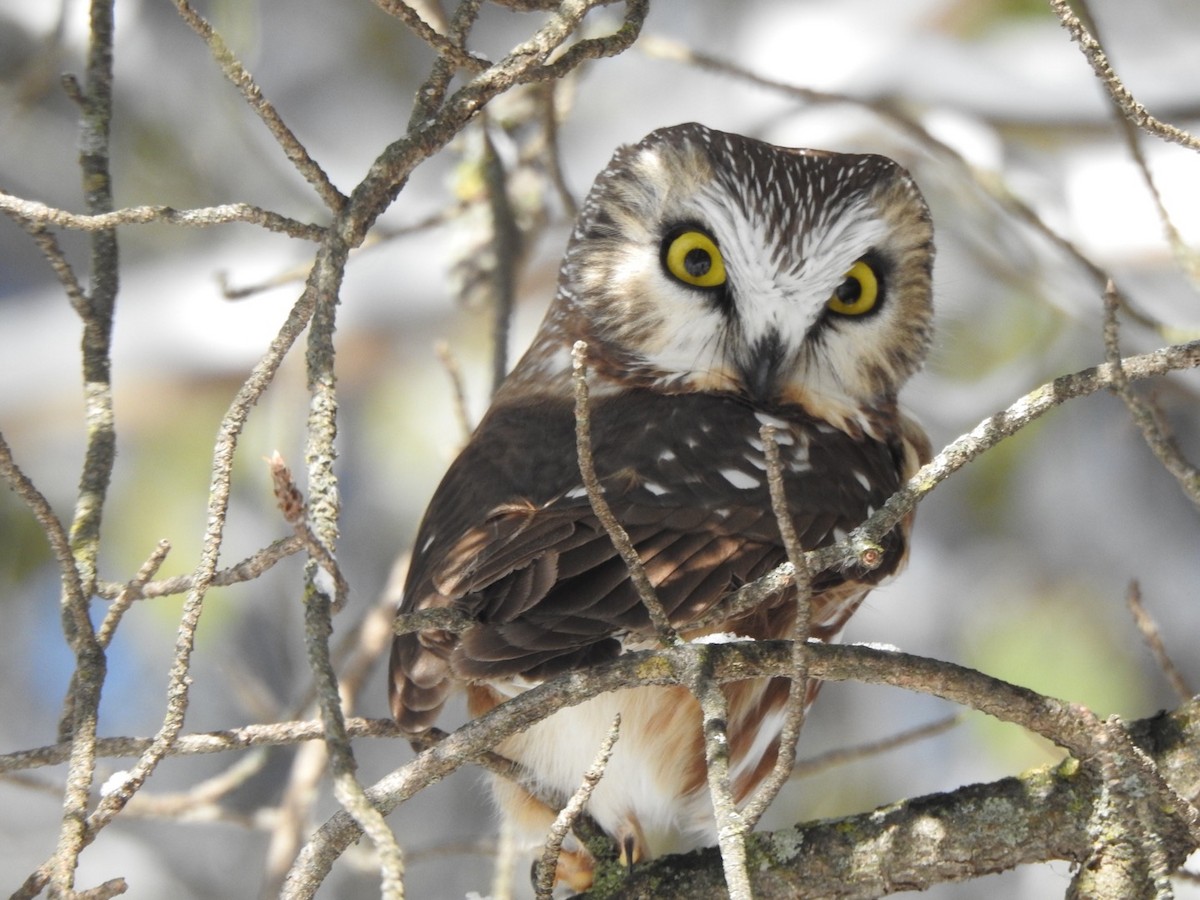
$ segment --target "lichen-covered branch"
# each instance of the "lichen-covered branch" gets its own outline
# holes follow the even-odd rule
[[[468,723],[368,790],[373,803],[385,813],[509,736],[564,707],[603,693],[641,684],[661,685],[685,682],[697,653],[704,653],[711,679],[716,683],[791,674],[793,663],[791,642],[775,642],[681,645],[653,652],[631,653],[588,671],[566,675],[524,693]],[[1097,722],[1086,710],[960,666],[874,647],[829,645],[813,642],[808,645],[810,676],[826,681],[854,680],[929,693],[1019,725],[1068,749],[1078,758],[1088,761],[1102,751],[1097,742]],[[312,897],[335,860],[361,833],[349,815],[337,814],[324,824],[303,850],[288,877],[284,895],[294,899]],[[1176,759],[1158,765],[1159,774],[1183,797],[1200,794],[1200,769]],[[1180,737],[1180,745],[1193,742],[1187,753],[1200,753],[1200,744],[1196,744],[1196,724],[1189,719],[1191,731]]]
[[[904,891],[920,891],[939,883],[960,882],[1030,864],[1052,860],[1085,861],[1093,848],[1085,814],[1101,800],[1098,779],[1070,758],[1066,762],[990,783],[966,786],[950,792],[914,798],[865,813],[750,836],[747,842],[756,900],[779,900],[801,896],[866,900]],[[1152,754],[1155,763],[1181,790],[1200,792],[1200,702],[1193,701],[1173,713],[1143,720],[1131,725],[1132,740]],[[718,853],[711,849],[655,861],[636,872],[620,889],[623,900],[687,900],[719,890],[722,876]],[[1178,866],[1182,849],[1176,847],[1171,861]],[[602,900],[606,896],[595,891],[588,900]],[[1109,893],[1088,895],[1098,897],[1129,896]]]

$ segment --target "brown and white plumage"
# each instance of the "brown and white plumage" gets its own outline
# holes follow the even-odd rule
[[[760,426],[776,426],[790,511],[805,549],[831,544],[871,515],[929,454],[925,436],[897,407],[896,392],[922,361],[930,335],[932,229],[925,204],[907,173],[885,157],[787,149],[689,124],[659,130],[617,154],[593,186],[568,245],[557,295],[534,341],[434,495],[419,532],[400,610],[456,607],[476,623],[462,634],[428,631],[397,637],[392,653],[391,706],[400,725],[415,733],[431,727],[451,690],[464,686],[474,715],[540,681],[647,644],[653,630],[624,565],[590,508],[576,459],[570,350],[576,339],[588,341],[593,455],[605,498],[629,535],[672,622],[684,634],[723,597],[786,559],[770,504]],[[683,688],[640,688],[605,696],[559,713],[495,748],[527,770],[542,796],[570,796],[619,710],[623,732],[588,811],[634,858],[714,843],[697,706]],[[776,753],[786,683],[759,679],[727,688],[734,793],[743,798],[768,771]],[[824,572],[813,587],[812,635],[833,640],[871,587],[897,570],[906,555],[907,522],[884,539],[884,563],[873,571]],[[762,609],[704,629],[762,639],[787,636],[794,620],[794,597],[785,595]],[[538,842],[552,814],[518,785],[496,784],[501,810]]]

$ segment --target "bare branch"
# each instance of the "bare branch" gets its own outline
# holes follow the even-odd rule
[[[466,208],[466,204],[458,202],[409,225],[392,228],[377,227],[370,232],[356,249],[355,254],[386,246],[393,241],[414,234],[430,230],[450,222]],[[239,300],[289,284],[305,282],[312,270],[311,264],[307,263],[287,268],[262,280],[246,285],[232,286],[226,273],[217,273],[218,284],[224,298],[228,300]]]
[[[4,211],[31,236],[50,265],[72,306],[78,313],[85,309],[88,301],[85,293],[72,267],[66,258],[54,233],[46,229],[44,225],[37,223],[15,214],[5,207]],[[0,205],[4,205],[6,197],[12,196],[0,191]]]
[[[79,855],[88,842],[87,812],[95,771],[95,749],[101,689],[106,676],[106,659],[89,616],[89,601],[96,582],[101,520],[114,465],[116,441],[111,378],[111,338],[118,283],[118,246],[115,231],[105,230],[91,235],[91,275],[86,301],[75,308],[83,323],[82,357],[86,432],[86,447],[70,535],[74,564],[71,578],[64,577],[61,610],[63,631],[76,659],[60,724],[60,737],[70,736],[73,743],[64,790],[62,822],[56,850],[48,871],[53,892],[66,897],[74,892]],[[86,83],[79,95],[82,116],[79,158],[86,204],[91,213],[102,214],[113,210],[109,154],[112,111],[114,17],[112,0],[91,0]]]
[[[170,757],[237,751],[260,746],[281,746],[322,739],[322,726],[318,720],[249,725],[241,728],[179,736],[169,752]],[[0,755],[0,773],[58,765],[66,761],[70,752],[70,741],[52,745]],[[153,738],[113,737],[97,739],[96,752],[98,759],[140,756],[153,745]],[[347,719],[347,732],[351,737],[396,738],[404,735],[391,719]]]
[[[761,864],[751,873],[757,900],[781,900],[798,896],[868,900],[899,892],[924,890],[935,884],[965,881],[1031,863],[1062,859],[1081,863],[1088,857],[1092,840],[1080,811],[1094,808],[1100,800],[1099,780],[1072,760],[987,784],[970,785],[947,793],[914,798],[865,813],[748,836],[750,851]],[[635,873],[620,887],[622,900],[688,900],[700,896],[716,896],[722,883],[719,855],[713,849],[657,860]],[[1200,786],[1200,758],[1196,741],[1200,734],[1200,705],[1194,702],[1169,717],[1157,716],[1135,723],[1132,729],[1137,745],[1153,750],[1159,767],[1177,774],[1193,790]],[[600,891],[588,896],[599,900]]]
[[[424,21],[416,9],[410,6],[402,0],[374,0],[375,4],[383,11],[400,19],[422,40],[448,62],[459,68],[475,73],[485,70],[492,65],[490,61],[469,52],[460,44],[445,37]]]
[[[77,601],[72,608],[77,609],[86,603],[83,587],[65,527],[54,512],[49,502],[17,464],[5,437],[0,432],[0,475],[28,508],[44,534],[59,565],[60,577],[64,589],[77,595]]]
[[[1184,492],[1196,507],[1200,510],[1200,470],[1186,460],[1178,446],[1168,433],[1166,424],[1156,409],[1131,388],[1120,353],[1119,340],[1118,304],[1113,285],[1110,280],[1104,292],[1104,338],[1106,355],[1112,378],[1111,389],[1122,399],[1151,450],[1162,465],[1179,483]]]
[[[261,119],[298,172],[307,180],[330,210],[336,214],[342,213],[348,199],[335,187],[319,164],[311,158],[307,150],[278,114],[274,107],[262,94],[254,79],[237,58],[221,36],[186,0],[173,0],[176,8],[182,18],[207,45],[213,57],[228,80],[238,88],[248,105]]]
[[[685,675],[687,685],[699,703],[702,715],[707,783],[711,798],[725,883],[730,900],[752,900],[746,857],[745,836],[747,831],[732,791],[729,766],[730,749],[727,730],[728,701],[719,683],[710,674],[704,654],[699,654]]]
[[[533,36],[512,48],[508,55],[441,102],[438,88],[420,92],[418,106],[413,115],[410,133],[389,145],[375,161],[351,198],[355,216],[343,223],[342,234],[349,245],[358,244],[375,219],[399,192],[415,166],[446,144],[473,117],[493,98],[517,84],[557,78],[587,59],[618,53],[630,46],[639,33],[646,13],[646,0],[628,0],[625,18],[620,30],[607,38],[581,40],[551,65],[543,62],[572,35],[590,8],[604,4],[604,0],[563,0],[557,11]],[[467,0],[458,11],[477,7],[479,0]]]
[[[812,574],[791,517],[784,485],[782,464],[773,426],[763,425],[759,432],[764,449],[772,508],[795,576],[796,588],[796,617],[791,636],[795,658],[779,741],[776,761],[770,774],[758,787],[745,805],[742,812],[747,832],[753,829],[769,805],[791,776],[795,760],[797,743],[805,721],[809,683],[805,650],[811,629]]]
[[[621,718],[619,713],[615,716],[609,731],[597,752],[595,760],[583,776],[580,786],[555,818],[541,856],[536,864],[534,872],[534,884],[537,900],[548,900],[552,897],[557,864],[563,842],[603,775],[619,735]]]
[[[0,191],[0,210],[22,221],[41,226],[56,225],[65,228],[88,232],[109,231],[120,225],[159,223],[198,227],[237,222],[259,225],[268,230],[311,241],[321,241],[325,231],[323,227],[298,221],[246,203],[235,203],[182,211],[166,205],[129,207],[88,216],[50,207],[37,201],[28,200]]]
[[[101,647],[107,648],[123,616],[135,600],[139,598],[146,584],[156,573],[172,547],[168,541],[162,540],[156,546],[154,550],[134,577],[117,596],[106,614],[96,637]]]
[[[1167,141],[1200,151],[1200,139],[1184,130],[1160,121],[1149,113],[1144,106],[1133,97],[1112,68],[1100,44],[1086,28],[1072,10],[1067,0],[1050,0],[1050,4],[1063,25],[1080,48],[1096,75],[1125,117],[1146,132]]]
[[[560,92],[564,90],[564,81],[556,80],[543,84],[538,95],[538,101],[541,107],[544,138],[546,167],[566,217],[570,220],[574,220],[578,214],[578,203],[567,186],[562,164],[558,136],[559,117],[558,102]]]
[[[293,535],[278,540],[231,567],[214,572],[210,586],[227,586],[257,579],[279,562],[304,549],[304,542],[299,536]],[[102,598],[115,599],[132,588],[136,598],[154,598],[189,592],[195,584],[194,574],[184,574],[138,586],[134,582],[126,583],[99,582],[95,593]]]
[[[938,735],[958,726],[964,720],[964,715],[960,713],[886,737],[881,740],[850,747],[834,749],[818,756],[799,761],[793,768],[792,777],[799,779],[822,773],[832,768],[880,755],[886,752]]]
[[[659,639],[664,645],[678,642],[678,637],[647,576],[641,561],[626,532],[614,516],[603,495],[604,490],[596,474],[592,454],[590,431],[590,417],[586,362],[587,344],[583,341],[575,341],[572,352],[575,400],[576,446],[580,473],[591,507],[629,571],[631,579],[657,633]]]
[[[876,547],[879,539],[891,529],[940,483],[985,451],[1067,401],[1116,386],[1121,377],[1133,380],[1158,376],[1168,372],[1200,366],[1200,340],[1161,348],[1153,352],[1121,360],[1120,371],[1109,363],[1058,377],[1020,398],[1003,411],[985,419],[971,431],[950,443],[893,495],[880,510],[838,544],[809,554],[810,565],[815,572],[842,565],[864,565],[863,553]]]
[[[332,630],[329,597],[309,580],[305,600],[305,642],[317,686],[326,747],[329,751],[335,797],[371,839],[378,853],[382,876],[381,893],[388,900],[404,900],[403,878],[404,867],[401,849],[382,815],[370,802],[356,776],[356,764],[346,728],[337,678],[330,663],[328,641]]]
[[[461,431],[463,441],[468,441],[473,431],[468,408],[466,390],[461,368],[449,345],[444,341],[439,341],[435,346],[435,351],[450,381],[453,393],[454,407]]]
[[[1186,243],[1174,222],[1154,178],[1139,139],[1139,129],[1135,122],[1125,115],[1121,105],[1110,95],[1113,116],[1134,162],[1150,195],[1163,228],[1164,235],[1183,271],[1196,283],[1200,283],[1200,256]],[[1080,21],[1092,34],[1099,44],[1099,31],[1088,0],[1076,0]]]
[[[1139,585],[1136,580],[1130,583],[1126,595],[1127,604],[1139,631],[1154,657],[1161,671],[1181,701],[1186,701],[1195,695],[1182,673],[1172,660],[1164,645],[1157,625],[1144,606]]]
[[[793,665],[791,642],[766,641],[707,644],[682,644],[661,650],[630,653],[581,673],[571,673],[531,689],[471,721],[368,790],[372,802],[385,814],[428,785],[474,759],[479,753],[567,705],[574,705],[601,693],[633,686],[686,683],[700,653],[715,683],[789,675]],[[875,647],[810,643],[808,647],[810,676],[825,681],[855,680],[929,693],[1022,726],[1069,750],[1076,758],[1087,762],[1105,751],[1097,743],[1097,722],[1086,710],[960,666]],[[335,860],[361,833],[350,817],[338,813],[318,830],[289,873],[283,896],[296,899],[312,897]],[[1184,791],[1200,791],[1200,766],[1193,785],[1181,785]],[[1186,742],[1171,747],[1185,752],[1190,749]],[[1200,716],[1192,726],[1200,728]]]

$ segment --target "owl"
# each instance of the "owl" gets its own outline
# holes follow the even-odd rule
[[[714,633],[752,639],[789,637],[796,615],[795,589],[722,622],[708,615],[729,593],[785,562],[786,552],[771,507],[761,427],[774,426],[789,512],[804,550],[834,543],[872,514],[930,455],[923,430],[898,409],[897,392],[923,361],[931,335],[932,224],[922,196],[906,171],[886,157],[785,148],[691,123],[658,130],[619,151],[595,181],[569,239],[554,300],[534,339],[435,493],[418,531],[400,611],[453,607],[471,623],[459,633],[431,629],[396,637],[391,656],[390,698],[395,719],[411,735],[430,729],[452,690],[465,689],[469,712],[475,716],[549,678],[657,644],[647,611],[584,489],[576,451],[571,348],[586,340],[594,466],[608,504],[626,531],[671,622],[685,641]],[[621,736],[586,811],[617,844],[626,863],[716,843],[698,704],[683,686],[621,690],[560,711],[494,748],[519,766],[527,781],[494,780],[499,811],[532,848],[542,842],[555,813],[543,799],[572,795],[619,711]],[[788,683],[779,677],[727,685],[730,774],[735,799],[744,800],[775,764]],[[885,536],[881,566],[819,573],[811,587],[811,637],[833,641],[872,587],[897,572],[906,557],[910,521]],[[593,861],[582,845],[570,842],[560,859],[558,877],[578,891],[590,885]]]

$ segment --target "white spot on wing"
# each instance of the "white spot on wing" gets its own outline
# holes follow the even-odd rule
[[[761,425],[768,425],[786,431],[790,428],[789,423],[784,420],[772,415],[757,410],[754,415]]]
[[[872,486],[866,475],[856,470],[852,472],[858,483],[866,490],[870,491]]]
[[[642,486],[648,491],[656,496],[660,496],[664,494],[668,493],[668,489],[662,485],[655,482],[645,481]]]
[[[722,468],[718,472],[736,488],[743,489],[749,489],[756,488],[761,486],[761,481],[756,477],[737,469],[727,468]]]
[[[759,469],[766,471],[767,469],[767,465],[765,459],[752,453],[746,453],[743,456],[749,463]]]
[[[674,460],[676,456],[675,452],[670,449],[663,449],[658,455],[657,460],[661,462],[666,462]]]
[[[580,486],[565,493],[563,498],[570,499],[577,499],[586,496],[587,492],[585,486]]]

